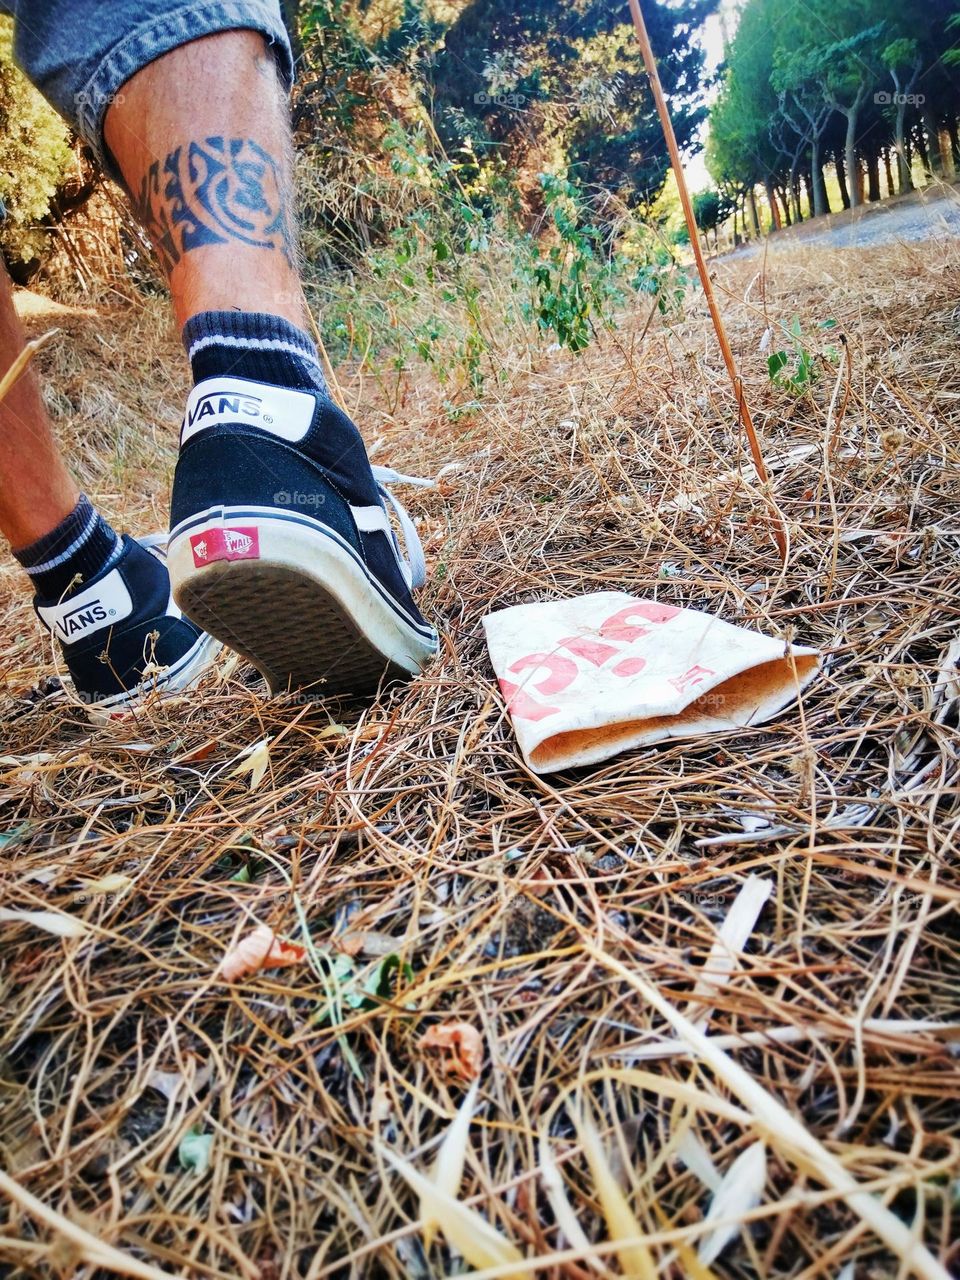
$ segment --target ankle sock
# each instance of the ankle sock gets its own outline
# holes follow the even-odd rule
[[[122,540],[96,510],[85,495],[81,496],[74,510],[50,532],[28,546],[13,552],[15,558],[28,573],[38,596],[47,600],[58,600],[77,589],[107,568],[119,558],[123,548]]]
[[[234,311],[205,311],[197,314],[187,321],[182,336],[190,361],[195,383],[216,376],[233,376],[290,388],[317,391],[327,396],[327,387],[315,343],[308,334],[284,318],[266,313]]]

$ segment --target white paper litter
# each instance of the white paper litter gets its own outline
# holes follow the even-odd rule
[[[791,702],[816,674],[820,659],[815,649],[785,643],[705,614],[615,592],[604,592],[562,600],[519,605],[488,615],[483,621],[491,658],[525,762],[537,773],[596,763],[627,749],[676,737],[689,737],[763,722]]]

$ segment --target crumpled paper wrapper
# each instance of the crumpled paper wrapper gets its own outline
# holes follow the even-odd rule
[[[678,608],[616,592],[604,592],[574,598],[514,606],[483,618],[489,651],[525,763],[538,774],[601,762],[622,751],[676,737],[693,737],[764,722],[784,708],[818,674],[819,656],[815,649],[785,643],[698,611]]]

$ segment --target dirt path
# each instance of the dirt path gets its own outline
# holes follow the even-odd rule
[[[914,242],[940,236],[960,236],[960,191],[955,187],[944,187],[935,193],[921,192],[845,211],[783,230],[770,237],[768,243],[771,251],[799,244],[814,245],[836,248],[856,248],[900,242]],[[760,252],[761,245],[754,243],[736,250],[738,257]]]

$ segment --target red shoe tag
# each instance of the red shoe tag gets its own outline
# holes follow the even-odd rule
[[[190,536],[190,543],[195,564],[198,568],[215,561],[225,560],[230,561],[260,558],[259,543],[259,533],[257,527],[227,527],[217,526]]]

